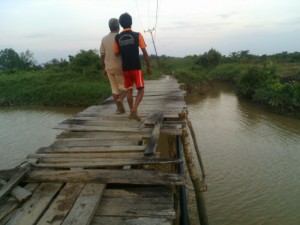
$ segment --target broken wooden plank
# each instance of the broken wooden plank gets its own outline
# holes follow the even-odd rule
[[[12,189],[11,194],[12,196],[20,202],[22,202],[29,198],[32,194],[31,192],[26,189],[19,186],[16,186]],[[8,183],[4,180],[0,179],[0,185],[2,186],[4,186]]]
[[[44,214],[37,224],[38,225],[43,225],[47,224],[56,225],[60,225],[72,208],[75,201],[85,185],[84,183],[67,183],[63,188],[58,195]]]
[[[11,169],[0,170],[0,179],[6,180],[10,180],[13,177],[20,175],[20,173],[26,169],[26,168],[30,168],[33,165],[39,160],[37,159],[26,159],[26,160],[16,167]]]
[[[11,216],[9,216],[10,213],[18,207],[21,203],[13,197],[7,197],[7,199],[4,199],[0,204],[0,225],[1,223],[6,216],[8,222]],[[29,183],[23,188],[31,192],[32,192],[37,188],[39,184],[37,183]]]
[[[51,201],[59,190],[63,184],[59,184],[55,183],[56,184],[42,183],[33,194],[31,198],[25,202],[10,219],[7,224],[8,225],[29,225],[36,224],[36,223],[50,203]]]
[[[156,123],[154,127],[152,135],[149,140],[149,142],[145,149],[144,155],[154,155],[156,151],[157,143],[160,135],[160,131],[162,124],[164,116],[163,117],[163,112],[159,112],[154,115],[156,116],[152,116],[156,119],[151,119]]]
[[[62,225],[89,225],[97,208],[102,197],[103,192],[106,186],[105,184],[94,184],[90,183],[92,184],[86,184],[75,203],[72,209],[66,218],[63,222]]]
[[[99,169],[95,170],[89,169],[77,171],[59,170],[39,170],[33,171],[26,176],[25,179],[26,182],[71,182],[69,183],[78,182],[108,183],[138,184],[161,185],[183,185],[185,182],[185,177],[182,175],[174,174],[151,170],[119,170]]]
[[[25,175],[31,170],[29,166],[26,167],[21,169],[18,173],[14,174],[6,184],[6,185],[3,186],[0,191],[0,201],[12,191],[14,187],[18,184],[20,180],[22,180]]]

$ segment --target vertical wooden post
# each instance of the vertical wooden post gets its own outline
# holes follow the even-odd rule
[[[206,210],[204,195],[203,196],[201,181],[198,176],[196,170],[193,160],[192,150],[191,152],[189,137],[187,121],[187,112],[183,111],[181,115],[182,119],[184,119],[186,123],[186,124],[182,130],[182,141],[186,162],[189,172],[194,188],[198,213],[199,219],[201,225],[208,225],[208,220]]]
[[[198,145],[198,144],[195,134],[191,121],[187,118],[185,119],[187,119],[187,123],[192,136],[193,141],[196,152],[200,166],[202,172],[202,176],[205,177],[206,175],[203,164],[202,159]]]

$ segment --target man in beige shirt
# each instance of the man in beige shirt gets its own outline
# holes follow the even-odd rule
[[[116,113],[119,114],[125,113],[125,109],[123,104],[123,100],[127,93],[127,92],[124,86],[124,80],[122,68],[122,64],[121,57],[116,57],[114,51],[114,47],[115,37],[119,32],[120,26],[119,28],[119,23],[118,19],[113,18],[109,20],[109,27],[111,32],[109,34],[102,38],[100,49],[101,59],[100,57],[100,62],[103,69],[103,75],[109,79],[112,91],[113,98],[117,107]]]

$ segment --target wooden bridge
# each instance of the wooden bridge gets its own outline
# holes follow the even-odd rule
[[[185,123],[180,116],[186,105],[184,101],[184,91],[180,90],[179,85],[175,79],[163,79],[154,81],[146,81],[144,97],[139,108],[139,114],[142,119],[142,123],[128,118],[128,106],[124,100],[127,113],[120,115],[116,115],[114,102],[110,98],[101,105],[92,106],[57,125],[56,129],[63,129],[62,133],[58,135],[54,143],[49,146],[38,149],[34,154],[30,154],[22,164],[15,168],[0,171],[0,224],[13,225],[55,225],[59,224],[68,225],[72,224],[83,225],[126,225],[141,224],[148,225],[165,224],[184,224],[185,209],[181,206],[185,200],[180,193],[180,189],[184,187],[186,177],[178,172],[178,168],[183,166],[179,143]]]

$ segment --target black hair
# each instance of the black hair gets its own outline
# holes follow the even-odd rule
[[[120,24],[124,29],[129,28],[131,28],[132,22],[132,17],[129,15],[131,14],[125,13],[121,15],[119,19]]]

